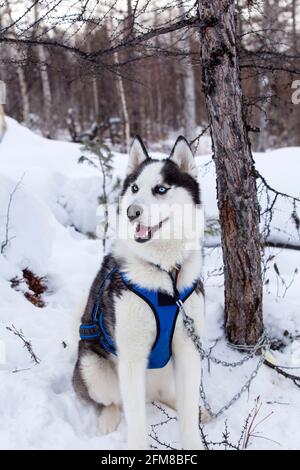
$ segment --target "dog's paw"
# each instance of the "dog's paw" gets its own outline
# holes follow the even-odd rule
[[[99,418],[98,424],[101,434],[108,434],[115,431],[120,423],[121,419],[121,412],[119,407],[113,404],[112,405],[106,406],[102,409]]]

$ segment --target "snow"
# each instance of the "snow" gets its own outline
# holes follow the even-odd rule
[[[80,403],[72,389],[71,378],[76,358],[79,320],[90,285],[103,256],[101,241],[91,239],[85,235],[95,231],[97,201],[101,191],[101,178],[96,169],[84,164],[77,164],[82,151],[78,144],[48,140],[32,133],[8,117],[8,130],[0,146],[0,245],[6,240],[7,210],[10,194],[16,188],[11,204],[7,245],[0,257],[0,398],[1,404],[0,449],[126,449],[126,426],[123,419],[117,431],[107,436],[101,436],[97,429],[97,417],[92,407]],[[257,426],[249,441],[249,449],[299,449],[300,396],[298,388],[291,382],[263,365],[247,392],[222,416],[204,425],[204,431],[209,441],[221,442],[226,419],[231,442],[237,443],[246,418],[258,399],[261,406],[256,420]],[[267,248],[266,258],[275,255],[270,261],[265,276],[264,314],[266,326],[271,337],[280,339],[287,344],[285,348],[272,352],[272,360],[279,365],[300,366],[300,328],[299,309],[300,255],[299,251]],[[215,345],[214,354],[227,360],[239,360],[240,354],[228,348],[223,336],[223,279],[221,274],[222,256],[219,246],[205,249],[204,277],[206,289],[206,324],[205,341],[206,347]],[[299,196],[299,148],[285,148],[255,155],[256,166],[270,185],[282,191]],[[204,385],[212,409],[216,411],[230,400],[253,371],[257,362],[256,358],[239,368],[226,368],[204,363]],[[197,157],[203,199],[208,219],[217,218],[214,166],[209,155]],[[299,243],[299,234],[291,218],[291,205],[278,199],[269,239]],[[42,296],[47,306],[38,309],[23,296],[28,289],[25,283],[21,283],[17,290],[11,287],[11,279],[21,277],[23,268],[28,268],[39,276],[47,278],[48,291]],[[153,405],[148,405],[149,433],[156,429],[160,440],[176,448],[180,447],[177,422],[173,419],[163,426],[154,427],[165,418],[163,412]],[[41,363],[35,364],[20,338],[7,329],[14,326],[28,340]],[[115,175],[124,176],[127,156],[115,153]],[[165,448],[156,443],[150,437],[150,444]],[[267,201],[263,196],[261,202],[263,208]],[[167,410],[171,417],[175,417],[173,410]]]
[[[300,165],[299,148],[289,147],[261,153],[255,153],[254,157],[256,169],[263,175],[269,185],[277,190],[299,198],[300,193],[299,184]],[[270,226],[270,234],[268,239],[273,242],[282,242],[299,245],[300,243],[300,232],[297,228],[291,216],[293,210],[293,206],[290,201],[279,197],[276,202],[274,208],[274,214]],[[197,158],[199,171],[202,193],[202,198],[206,212],[206,217],[213,219],[218,217],[216,195],[215,170],[210,155],[202,156]],[[266,193],[259,185],[259,202],[263,213],[267,206],[267,198]],[[264,229],[264,220],[262,217],[261,224],[261,229]],[[275,195],[270,192],[271,204]],[[258,186],[260,182],[258,179]]]

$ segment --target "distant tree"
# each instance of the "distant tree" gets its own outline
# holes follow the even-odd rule
[[[42,95],[43,99],[42,101],[43,117],[42,126],[43,132],[46,137],[50,138],[54,136],[53,123],[52,96],[49,74],[47,64],[47,56],[45,48],[43,45],[37,46],[37,51],[39,62],[40,73],[42,88]],[[39,2],[33,1],[34,9],[34,16],[35,26],[33,29],[33,33],[34,37],[38,36],[40,31],[45,27],[41,24],[39,12]]]
[[[293,42],[294,50],[297,51],[298,51],[298,41],[297,22],[297,14],[299,14],[298,9],[298,0],[292,0],[291,10],[292,18],[292,24],[293,38]]]
[[[24,59],[27,54],[27,47],[21,47],[21,45],[16,42],[11,48],[10,46],[10,52],[16,60],[18,64],[16,69],[19,85],[19,92],[21,96],[22,106],[22,116],[23,122],[28,128],[30,125],[30,106],[29,97],[28,86],[25,73],[23,66]],[[17,39],[17,34],[15,26],[15,22],[12,15],[12,11],[10,1],[5,1],[6,13],[9,19],[11,25],[10,28],[10,33]]]
[[[269,109],[268,110],[271,100],[272,93],[271,86],[271,79],[268,74],[262,72],[258,79],[258,85],[260,109],[258,125],[259,129],[257,147],[257,151],[265,151],[270,145],[270,135],[268,127]],[[272,18],[270,0],[264,0],[263,11],[261,17],[261,27],[263,31],[267,31],[271,18]],[[259,37],[262,39],[261,44],[262,49],[269,45],[272,40],[272,34],[264,34]]]
[[[196,136],[196,98],[195,83],[194,72],[189,55],[184,61],[183,68],[184,99],[183,103],[184,119],[184,132],[185,136],[189,141],[193,140]],[[190,39],[188,33],[185,32],[181,40],[182,47],[185,52],[190,53]],[[179,6],[179,10],[182,17],[185,17],[186,12],[185,7],[181,0],[178,2]]]

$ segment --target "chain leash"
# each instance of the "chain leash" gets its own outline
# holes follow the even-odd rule
[[[203,369],[201,373],[201,379],[199,391],[200,391],[200,396],[206,409],[212,418],[218,418],[222,413],[230,408],[241,396],[249,387],[254,378],[257,376],[259,370],[265,359],[266,355],[270,348],[270,342],[265,331],[263,333],[256,344],[253,346],[244,346],[240,345],[234,346],[230,346],[236,349],[250,350],[250,352],[244,356],[240,361],[230,362],[219,359],[203,348],[200,338],[196,333],[194,325],[194,320],[186,314],[182,301],[179,298],[176,303],[181,313],[182,313],[183,321],[187,334],[193,342],[202,359],[208,359],[214,363],[226,367],[237,367],[242,365],[255,356],[259,350],[261,352],[261,356],[255,368],[248,379],[241,388],[240,391],[235,394],[228,403],[221,408],[218,412],[213,412],[207,399],[203,384]]]

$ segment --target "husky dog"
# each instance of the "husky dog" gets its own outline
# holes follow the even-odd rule
[[[185,313],[193,319],[196,332],[200,335],[203,328],[204,306],[204,292],[200,277],[202,260],[203,214],[194,158],[189,145],[183,136],[178,138],[169,158],[162,160],[150,158],[141,138],[136,137],[131,147],[126,178],[121,192],[120,223],[128,225],[128,237],[117,237],[110,254],[105,257],[101,268],[92,285],[82,319],[81,334],[73,380],[74,386],[80,397],[94,404],[99,411],[99,426],[102,433],[110,433],[116,429],[121,419],[121,409],[124,413],[128,428],[128,449],[147,449],[146,402],[157,400],[178,411],[182,445],[184,449],[203,449],[199,433],[199,411],[200,357],[192,341],[187,335],[180,310],[175,303],[174,291],[188,293],[183,300]],[[153,302],[171,309],[163,312],[172,312],[173,317],[172,324],[166,327],[167,315],[157,311],[162,307],[153,307]],[[154,357],[152,367],[148,364],[153,353]],[[151,294],[158,300],[151,300]]]

